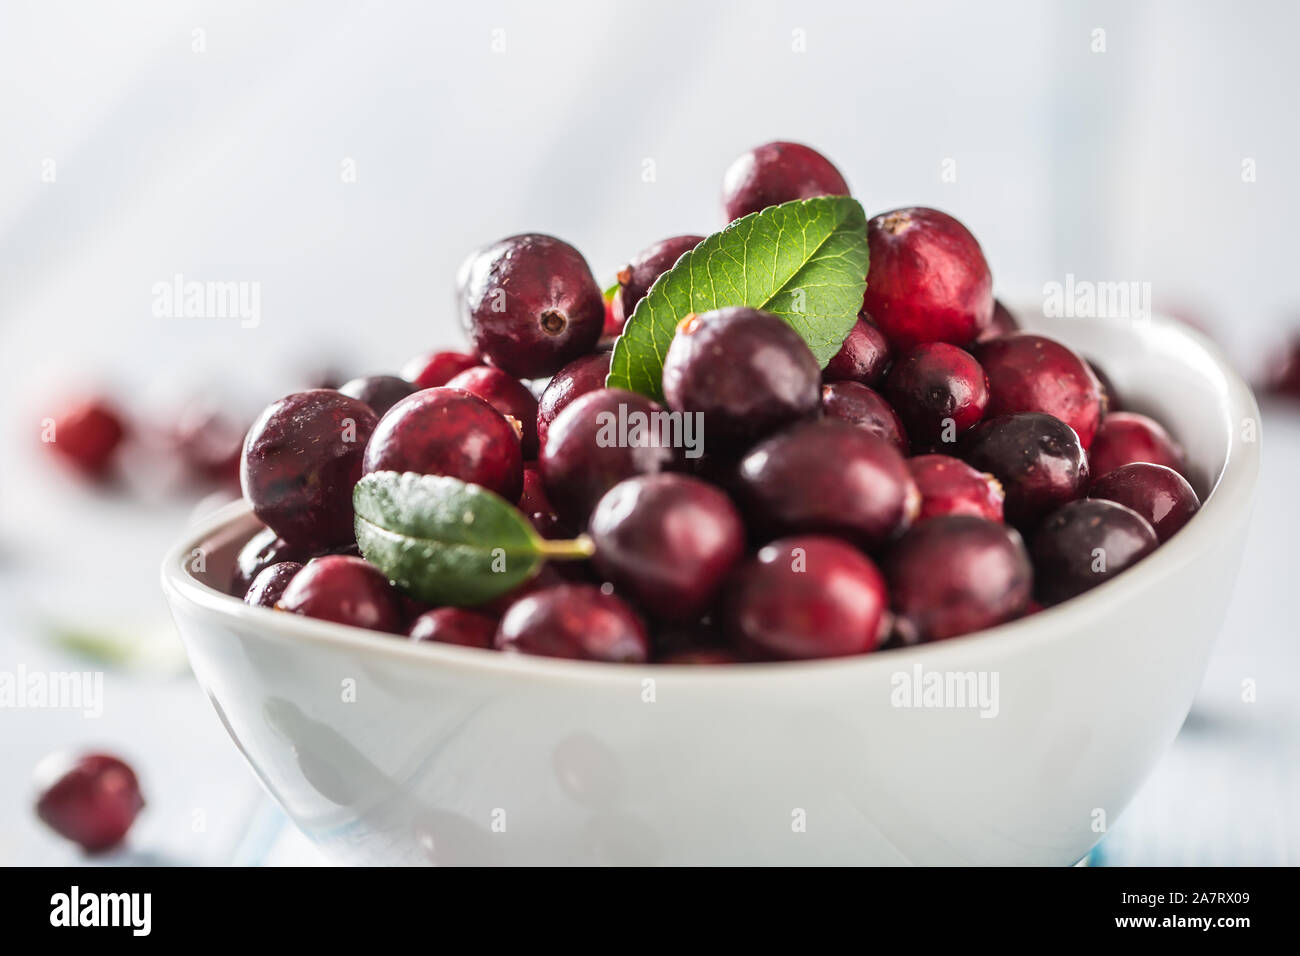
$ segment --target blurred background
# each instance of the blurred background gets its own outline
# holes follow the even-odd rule
[[[259,790],[187,672],[156,582],[161,552],[194,515],[233,495],[226,451],[264,403],[298,387],[399,368],[416,353],[463,343],[451,296],[456,266],[478,244],[525,230],[552,232],[583,249],[603,285],[632,253],[665,236],[721,228],[720,177],[734,156],[771,138],[808,142],[837,163],[870,214],[901,205],[935,205],[961,218],[983,243],[1002,299],[1037,302],[1050,281],[1149,282],[1154,305],[1206,330],[1252,380],[1264,384],[1300,329],[1296,91],[1300,7],[1283,2],[921,3],[623,1],[619,3],[147,2],[113,4],[7,0],[0,16],[0,440],[0,670],[104,670],[104,714],[0,708],[0,863],[76,863],[81,854],[35,823],[26,781],[41,756],[62,747],[104,747],[129,758],[140,774],[150,806],[115,862],[252,863],[315,861]],[[1300,860],[1300,655],[1289,593],[1296,579],[1294,477],[1300,467],[1300,401],[1282,396],[1265,401],[1266,469],[1243,575],[1204,690],[1176,746],[1094,856],[1093,863],[1294,863]],[[104,481],[86,482],[40,443],[42,422],[86,396],[107,396],[131,423],[131,435]],[[254,283],[261,301],[258,321],[157,315],[156,287],[176,279]],[[1258,680],[1258,700],[1242,702],[1245,679]]]

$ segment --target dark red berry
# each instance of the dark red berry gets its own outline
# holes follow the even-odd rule
[[[659,663],[678,665],[716,665],[742,663],[744,659],[734,651],[726,648],[717,647],[715,648],[700,648],[676,651],[659,658]]]
[[[484,250],[471,264],[464,293],[463,322],[477,352],[493,365],[518,378],[538,378],[553,374],[567,363],[596,347],[605,319],[605,301],[585,259],[574,247],[554,237],[538,234],[525,234],[505,239]]]
[[[783,659],[824,658],[864,653],[876,649],[887,628],[887,599],[884,580],[873,562],[853,547],[837,539],[809,535],[786,538],[769,543],[739,569],[727,586],[723,599],[722,617],[728,634],[739,647],[760,657]]]
[[[550,424],[569,403],[589,392],[604,388],[611,361],[611,353],[603,352],[581,357],[569,363],[553,376],[539,398],[536,426],[540,450],[545,445]]]
[[[228,594],[243,598],[256,576],[264,569],[279,562],[305,562],[311,555],[309,551],[290,544],[282,539],[270,528],[257,532],[242,548],[237,555]]]
[[[771,314],[744,307],[730,307],[698,315],[692,314],[681,322],[664,359],[662,383],[666,404],[675,411],[702,413],[705,439],[712,449],[741,448],[787,424],[815,414],[820,400],[820,367],[808,347],[791,326]]]
[[[407,631],[413,641],[445,643],[468,647],[491,648],[498,624],[496,617],[476,611],[452,607],[445,607],[426,612],[415,618]]]
[[[339,391],[368,405],[381,418],[394,404],[418,390],[418,387],[405,379],[390,375],[376,375],[355,378],[340,386]]]
[[[618,483],[601,498],[590,519],[590,533],[596,547],[594,567],[619,589],[654,616],[665,620],[682,621],[698,617],[710,606],[726,575],[744,555],[745,541],[743,522],[724,492],[698,479],[676,474],[644,475]]]
[[[901,355],[890,370],[885,385],[885,394],[903,422],[912,441],[921,445],[953,444],[982,418],[989,399],[988,383],[983,369],[973,356],[958,347],[940,342],[919,345]]]
[[[702,241],[704,237],[692,235],[682,235],[663,240],[638,253],[631,261],[620,269],[617,275],[619,286],[610,304],[610,322],[604,334],[620,334],[628,318],[656,280],[671,268],[683,254],[691,250]]]
[[[756,445],[741,461],[737,477],[738,491],[751,525],[770,536],[804,533],[839,535],[869,549],[882,547],[903,532],[916,517],[920,496],[902,457],[887,441],[842,421],[830,419],[797,424]]]
[[[293,577],[277,605],[278,609],[326,621],[391,633],[402,633],[404,617],[400,594],[379,570],[361,558],[343,555],[332,555],[312,559]]]
[[[619,598],[591,585],[561,585],[536,592],[515,602],[502,618],[495,639],[497,649],[554,657],[611,662],[644,663],[649,657],[649,642],[644,624],[632,609]]]
[[[918,523],[890,551],[885,566],[897,628],[907,642],[941,640],[988,628],[1020,616],[1031,597],[1033,573],[1021,536],[1014,530],[992,520],[963,514],[949,514]]]
[[[1086,360],[1088,366],[1093,373],[1101,387],[1102,401],[1102,418],[1109,414],[1123,411],[1123,404],[1118,390],[1109,376],[1100,364],[1092,360]]]
[[[969,515],[999,522],[1003,520],[1004,495],[1001,485],[992,475],[978,471],[959,459],[940,454],[929,454],[907,459],[907,466],[919,490],[921,502],[917,521],[947,515]]]
[[[537,421],[538,402],[529,389],[519,380],[496,368],[481,366],[459,374],[448,383],[447,387],[461,389],[482,398],[503,415],[509,416],[518,421],[522,430],[521,449],[525,459],[535,459],[538,452]]]
[[[292,394],[268,406],[251,427],[245,441],[241,466],[242,491],[260,520],[288,542],[311,552],[354,541],[352,498],[353,488],[362,473],[362,455],[379,419],[366,404],[332,390],[320,389]]]
[[[1014,315],[1000,300],[994,299],[994,305],[990,324],[981,332],[976,341],[983,342],[1018,332],[1020,328],[1019,322]]]
[[[85,477],[94,480],[101,480],[107,475],[115,453],[128,432],[122,416],[107,399],[93,398],[75,403],[52,417],[53,428],[42,434],[49,446],[68,464]]]
[[[519,510],[526,514],[554,512],[554,507],[546,495],[540,472],[535,461],[524,465],[523,474],[523,489],[518,502]]]
[[[401,377],[412,383],[419,389],[444,386],[454,377],[464,371],[483,364],[475,355],[451,351],[441,351],[415,357],[403,367]]]
[[[993,308],[991,274],[978,242],[959,221],[937,210],[913,206],[873,217],[868,224],[870,263],[863,307],[895,349],[904,349],[937,340],[962,347],[975,340],[990,324]]]
[[[304,567],[301,563],[290,561],[283,561],[271,565],[261,570],[254,579],[244,597],[244,602],[250,605],[271,608],[279,601],[292,579]]]
[[[1068,503],[1055,511],[1043,522],[1033,539],[1032,554],[1036,577],[1035,594],[1044,604],[1051,605],[1078,595],[1117,575],[1139,561],[1158,546],[1158,539],[1150,524],[1135,511],[1113,501],[1098,499],[1087,499]]]
[[[195,477],[207,481],[238,485],[242,446],[247,429],[233,421],[216,406],[209,401],[197,400],[186,405],[178,416],[170,435],[176,453]]]
[[[822,373],[823,381],[855,381],[865,385],[875,387],[883,380],[891,359],[891,350],[885,337],[879,329],[860,315],[844,342],[840,350],[830,361]]]
[[[1166,466],[1182,474],[1186,473],[1187,464],[1183,450],[1159,423],[1144,415],[1128,412],[1120,412],[1106,417],[1097,433],[1089,453],[1092,475],[1100,477],[1121,466],[1136,462],[1144,462]]]
[[[1166,541],[1187,523],[1200,507],[1200,501],[1190,484],[1177,472],[1166,466],[1144,462],[1135,462],[1120,466],[1093,480],[1089,486],[1088,497],[1113,501],[1132,509],[1144,518],[1153,528],[1161,542]]]
[[[1088,479],[1087,458],[1072,428],[1053,416],[1041,412],[998,416],[981,423],[968,433],[962,444],[962,458],[977,470],[992,474],[1003,487],[1005,520],[1026,533],[1050,511],[1082,495]]]
[[[665,421],[663,407],[641,395],[617,389],[598,389],[573,401],[553,422],[538,463],[546,492],[562,519],[574,527],[584,527],[598,500],[613,486],[627,478],[675,469],[680,461],[680,451],[672,446],[658,423]]]
[[[855,381],[828,382],[822,386],[822,411],[826,417],[845,421],[886,440],[903,455],[909,454],[909,443],[906,431],[894,408],[879,394],[867,386]]]
[[[92,853],[103,852],[121,843],[144,804],[136,774],[126,763],[114,756],[103,754],[89,754],[76,757],[66,754],[55,754],[43,761],[37,768],[36,781],[39,794],[36,809],[39,818],[53,830]]]
[[[725,173],[722,194],[723,208],[729,221],[777,204],[822,196],[848,196],[849,188],[840,172],[821,154],[804,145],[787,142],[772,142],[757,147],[736,159]]]
[[[518,431],[504,416],[484,400],[459,389],[444,387],[421,390],[398,403],[380,422],[365,451],[364,472],[389,471],[445,475],[484,487],[514,503],[522,492],[522,455]]]
[[[1263,374],[1259,387],[1262,391],[1277,397],[1287,399],[1300,399],[1300,335],[1293,335],[1271,358]]]
[[[1089,450],[1103,413],[1101,385],[1086,362],[1066,346],[1044,336],[1027,333],[1018,333],[990,341],[978,347],[976,354],[988,378],[989,400],[986,413],[989,417],[1026,412],[1042,412],[1058,418],[1074,429],[1084,450]]]

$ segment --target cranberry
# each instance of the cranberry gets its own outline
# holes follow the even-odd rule
[[[1295,399],[1300,398],[1300,336],[1294,336],[1272,358],[1264,372],[1260,386],[1261,390],[1278,397]]]
[[[454,377],[462,372],[482,364],[476,356],[453,351],[441,351],[413,358],[403,369],[400,377],[412,383],[419,389],[444,386]]]
[[[546,495],[540,472],[535,462],[530,462],[524,466],[523,471],[522,492],[518,503],[519,510],[526,514],[543,513],[554,513],[554,507]]]
[[[917,521],[947,515],[969,515],[999,522],[1003,520],[1003,490],[996,478],[989,474],[978,471],[959,459],[940,454],[929,454],[908,459],[907,466],[919,490],[921,502]]]
[[[550,424],[569,403],[589,392],[604,388],[611,361],[611,353],[603,352],[581,357],[567,364],[550,379],[539,399],[536,421],[539,448],[545,445]]]
[[[1019,322],[1014,315],[1000,300],[994,299],[994,303],[992,315],[989,325],[981,332],[976,341],[983,342],[1018,332],[1020,328]]]
[[[114,756],[95,753],[74,758],[65,754],[52,755],[38,766],[36,775],[39,795],[35,810],[42,821],[62,836],[77,843],[88,852],[95,853],[111,849],[121,843],[144,804],[136,775],[126,763]]]
[[[901,534],[915,518],[919,507],[919,494],[902,457],[887,441],[841,421],[831,419],[798,424],[758,444],[741,461],[737,475],[738,491],[753,525],[770,534],[814,533],[840,535],[868,549],[879,547]]]
[[[1164,542],[1187,523],[1200,507],[1199,499],[1190,484],[1177,472],[1166,466],[1144,462],[1136,462],[1120,466],[1093,480],[1088,491],[1088,497],[1113,501],[1132,509],[1150,523],[1160,541]]]
[[[855,381],[868,386],[877,386],[883,379],[891,358],[891,351],[884,334],[861,314],[845,340],[840,350],[830,361],[822,373],[823,381]]]
[[[1064,345],[1043,336],[1027,333],[1019,333],[984,343],[975,352],[988,377],[990,397],[987,412],[990,417],[1023,412],[1042,412],[1055,416],[1074,429],[1084,450],[1089,450],[1103,413],[1101,385],[1085,361]]]
[[[885,566],[897,628],[904,637],[904,643],[946,639],[991,627],[1020,616],[1031,597],[1033,573],[1022,539],[1016,531],[996,522],[966,514],[949,514],[916,524],[890,552]]]
[[[365,451],[364,472],[391,471],[451,476],[486,488],[514,503],[522,492],[522,456],[518,432],[502,414],[481,398],[458,389],[441,387],[422,390],[397,403],[379,424]]]
[[[680,257],[703,241],[704,237],[693,235],[682,235],[663,240],[642,251],[618,272],[618,288],[610,304],[610,321],[604,334],[620,334],[627,320],[659,276],[671,269]]]
[[[1033,540],[1032,553],[1036,576],[1036,594],[1045,605],[1055,604],[1087,591],[1132,566],[1156,548],[1159,542],[1150,524],[1135,511],[1115,502],[1101,499],[1086,499],[1068,503],[1055,511],[1044,521]]]
[[[1088,477],[1087,459],[1073,430],[1059,419],[1045,413],[1022,413],[1002,416],[985,421],[970,431],[962,443],[962,457],[976,469],[992,474],[1003,486],[1005,520],[1024,531],[1029,530],[1046,514],[1060,505],[1081,496]]]
[[[776,316],[746,307],[730,307],[684,318],[664,358],[662,382],[666,404],[675,411],[702,413],[705,439],[716,447],[741,448],[789,423],[815,414],[819,403],[820,368],[814,356],[795,330]]]
[[[1182,474],[1186,473],[1186,460],[1183,450],[1160,424],[1145,415],[1128,412],[1120,412],[1106,417],[1098,431],[1089,455],[1093,475],[1100,477],[1125,464],[1144,462],[1163,465]]]
[[[487,614],[455,607],[444,607],[426,612],[415,618],[408,630],[409,637],[415,641],[445,643],[468,647],[491,648],[497,627],[497,619]]]
[[[538,451],[537,424],[538,401],[523,383],[497,368],[482,366],[460,373],[448,383],[447,387],[460,389],[482,398],[503,415],[513,418],[519,423],[522,433],[520,441],[522,453],[526,459],[535,459]]]
[[[1103,418],[1108,414],[1123,411],[1123,408],[1119,393],[1112,380],[1102,367],[1095,360],[1086,360],[1088,366],[1096,378],[1101,387],[1102,401],[1102,412]]]
[[[390,375],[376,375],[364,377],[355,378],[340,386],[339,391],[366,404],[381,418],[397,402],[418,390],[417,386],[405,379]]]
[[[400,595],[380,571],[361,558],[344,555],[329,555],[311,560],[293,577],[277,605],[278,609],[336,623],[392,633],[401,633],[404,618]]]
[[[804,145],[787,142],[772,142],[757,147],[736,159],[725,173],[722,196],[726,217],[730,221],[781,203],[823,196],[848,196],[849,188],[839,171],[821,154]]]
[[[853,547],[836,539],[809,535],[780,539],[765,546],[734,575],[724,594],[722,615],[728,634],[739,647],[761,657],[788,659],[823,658],[863,653],[875,650],[888,627],[887,600],[884,580],[873,562]]]
[[[601,498],[591,517],[590,532],[596,547],[594,566],[620,590],[660,619],[680,621],[695,618],[707,610],[727,574],[744,555],[745,537],[741,518],[725,493],[702,481],[676,473],[639,476],[617,484]]]
[[[546,492],[563,519],[575,527],[584,527],[599,498],[620,481],[639,475],[671,470],[679,463],[679,451],[661,442],[656,422],[662,419],[664,410],[657,404],[637,394],[617,389],[599,389],[583,396],[570,404],[553,422],[538,461]],[[627,434],[621,434],[620,421],[628,424]],[[632,429],[633,421],[646,423],[639,429]]]
[[[177,418],[171,437],[176,451],[181,459],[195,476],[208,481],[238,484],[242,447],[247,429],[235,423],[212,404],[206,401],[194,401],[187,405]]]
[[[940,341],[962,346],[974,341],[990,324],[993,307],[991,273],[977,241],[959,221],[934,209],[915,207],[896,210],[872,218],[868,225],[870,264],[863,307],[895,349],[904,349],[928,342]]]
[[[232,596],[243,597],[258,574],[267,567],[280,562],[304,562],[312,555],[307,550],[289,544],[268,528],[256,533],[240,550],[235,561],[229,592]]]
[[[649,642],[644,624],[627,604],[617,597],[591,585],[561,585],[536,592],[515,602],[502,618],[495,639],[497,649],[554,657],[612,662],[644,663],[649,657]]]
[[[830,382],[822,386],[822,410],[825,417],[843,420],[887,441],[903,455],[908,454],[909,446],[907,435],[902,422],[892,406],[874,390],[856,381]]]
[[[484,250],[472,263],[464,293],[464,324],[478,353],[493,365],[519,378],[536,378],[551,375],[567,363],[596,347],[605,319],[605,301],[585,259],[575,248],[556,238],[536,233],[507,238]]]
[[[267,407],[251,427],[245,441],[241,466],[241,487],[259,519],[288,542],[312,551],[354,541],[352,498],[353,488],[362,473],[362,455],[379,419],[366,404],[332,390],[318,389],[289,395]]]
[[[122,416],[106,399],[95,398],[75,403],[54,416],[50,447],[83,476],[93,480],[102,480],[107,474],[115,453],[125,437],[127,432]]]
[[[295,575],[303,568],[303,564],[292,561],[284,561],[267,566],[258,573],[244,596],[244,602],[250,605],[272,608],[280,599]]]
[[[886,380],[885,393],[902,420],[913,442],[928,446],[938,442],[953,443],[982,418],[989,399],[988,381],[980,364],[966,351],[946,343],[936,342],[918,346],[903,354],[895,363]]]

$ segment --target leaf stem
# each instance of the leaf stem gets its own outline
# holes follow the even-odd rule
[[[561,540],[539,539],[537,546],[539,554],[548,559],[563,560],[576,560],[589,558],[593,555],[595,550],[594,543],[588,535],[582,534],[572,540]]]

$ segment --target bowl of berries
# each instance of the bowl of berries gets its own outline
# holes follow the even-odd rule
[[[1201,333],[1162,317],[1067,317],[995,301],[990,268],[974,235],[951,215],[918,206],[867,216],[831,162],[803,145],[772,142],[741,157],[724,176],[725,229],[661,241],[634,257],[603,293],[580,252],[551,235],[516,235],[472,253],[456,278],[467,347],[420,356],[396,373],[288,395],[269,405],[246,435],[240,468],[244,499],[186,533],[163,561],[163,586],[194,670],[233,740],[287,816],[336,860],[388,864],[1075,864],[1102,837],[1181,726],[1200,681],[1236,575],[1260,462],[1259,415],[1249,388]]]

